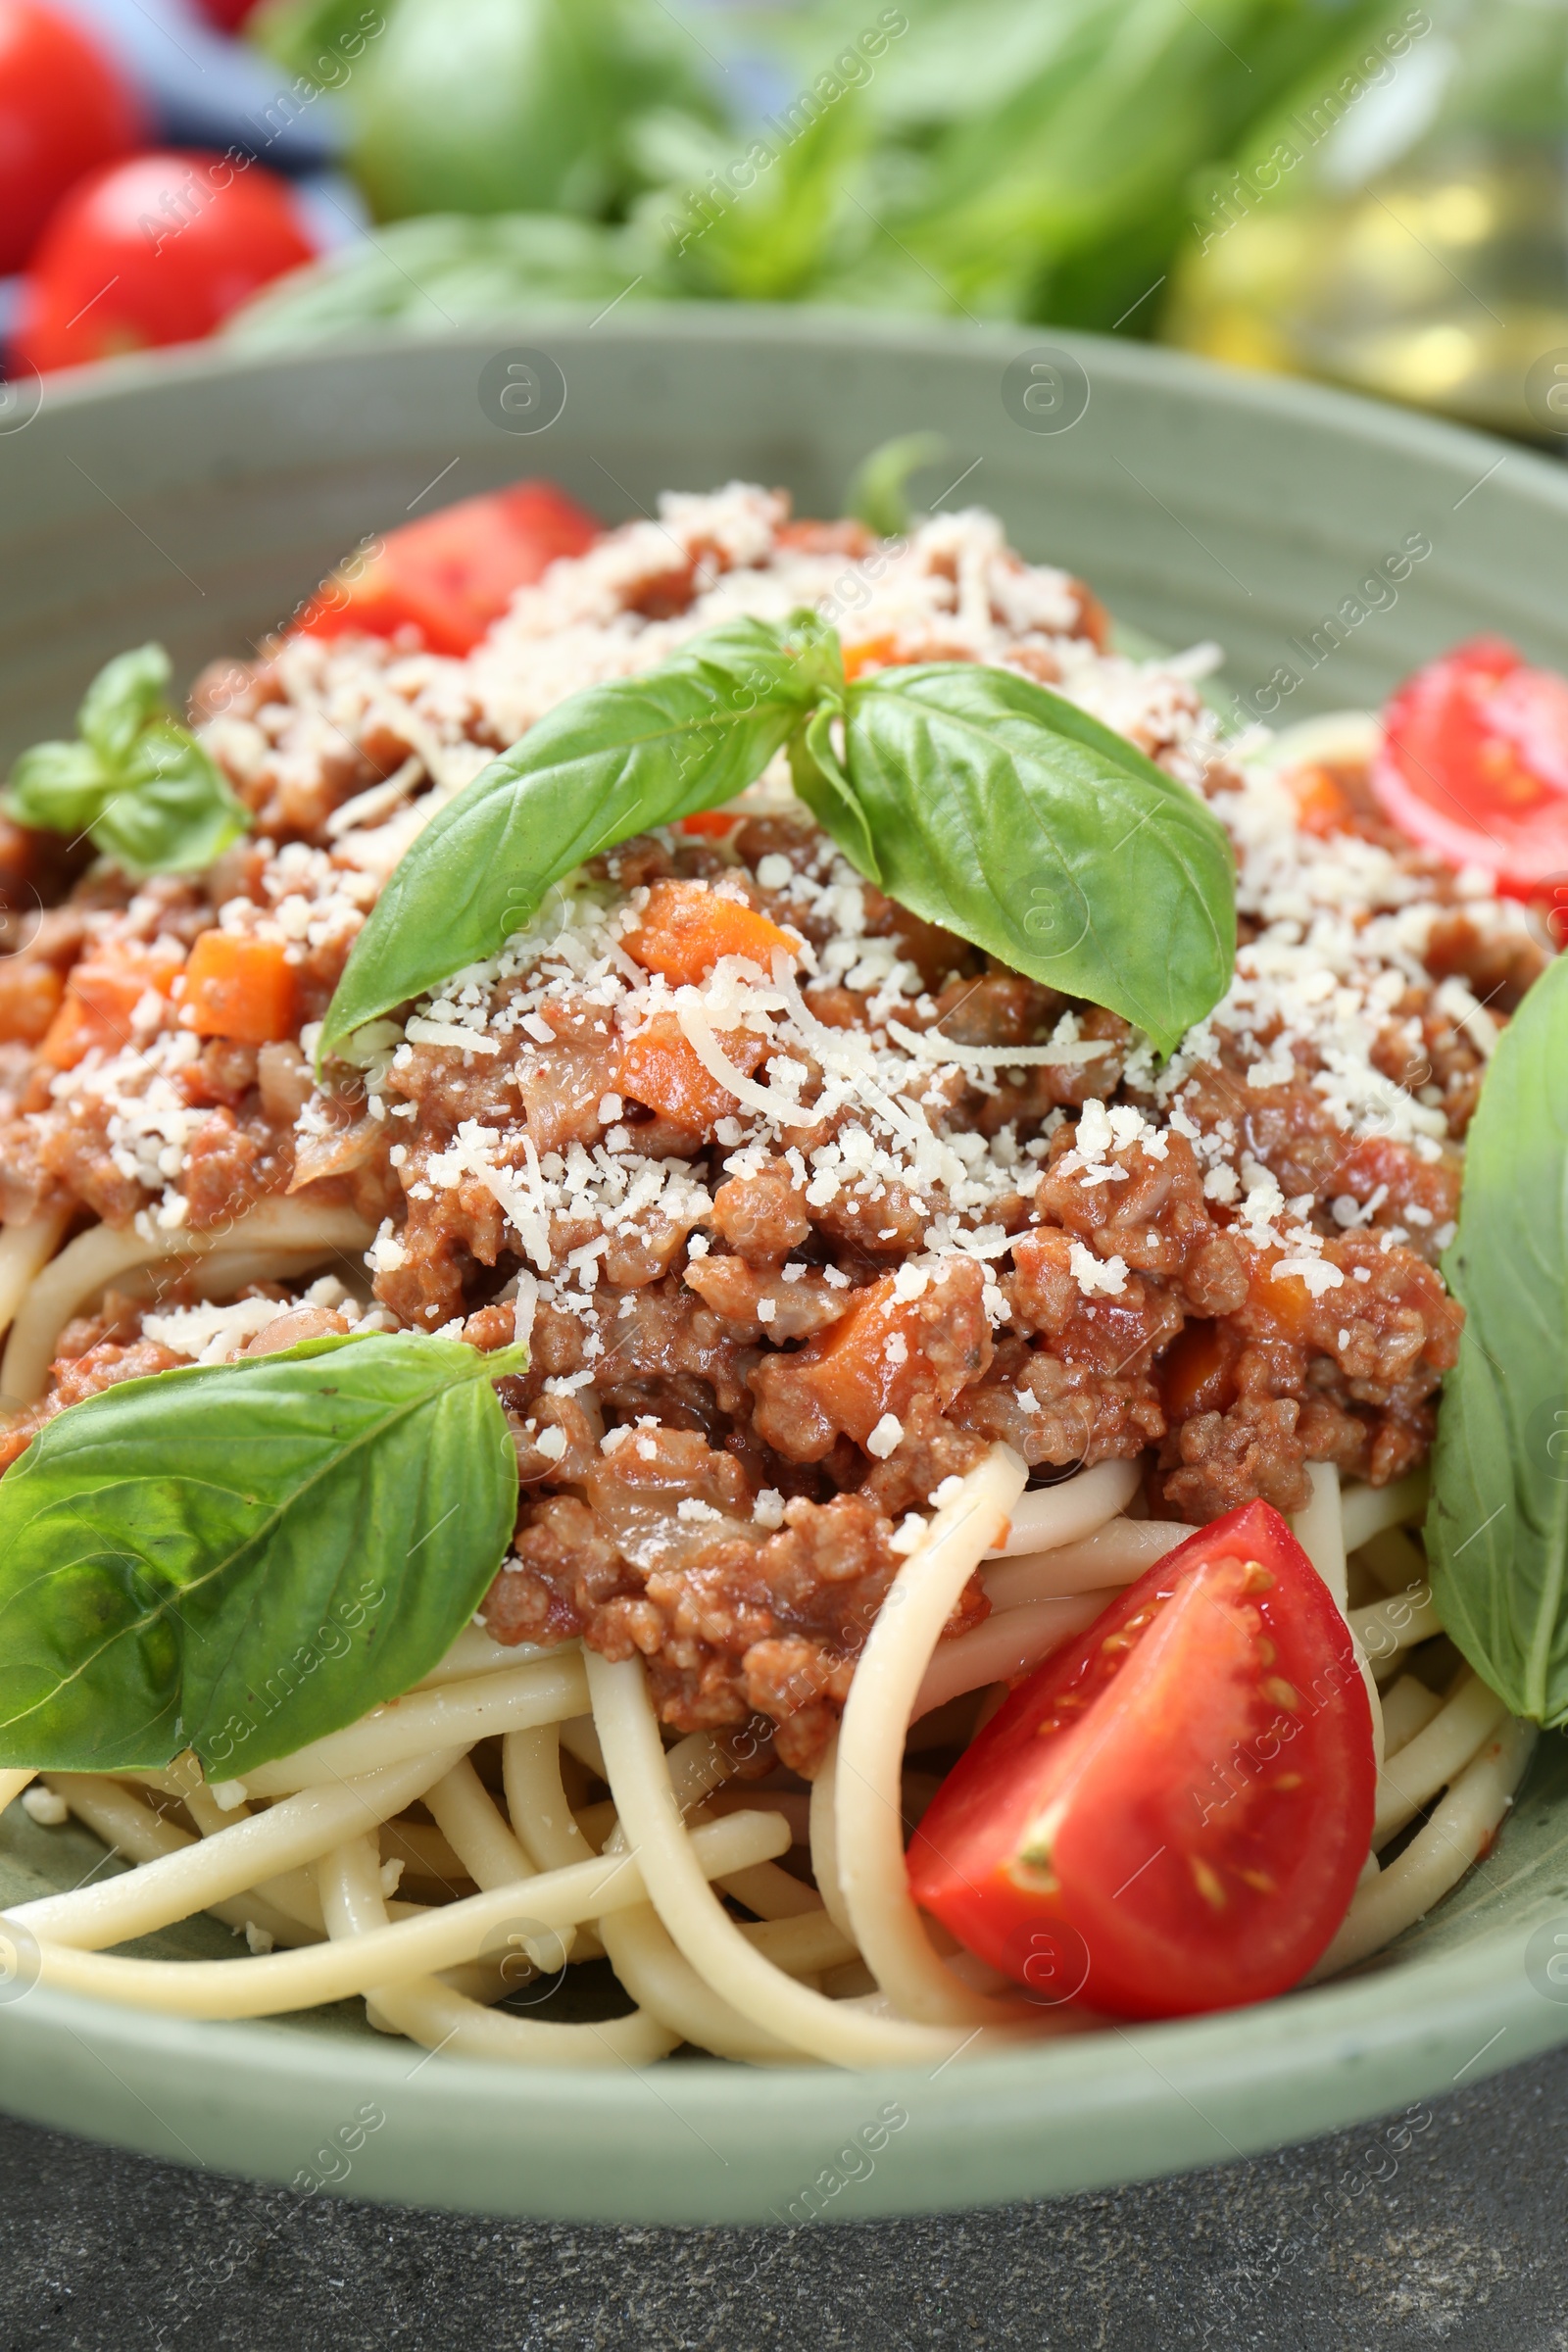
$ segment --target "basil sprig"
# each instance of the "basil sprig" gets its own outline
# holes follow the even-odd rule
[[[367,1023],[495,952],[530,919],[553,884],[594,856],[643,830],[720,804],[753,783],[824,690],[843,680],[836,646],[802,644],[760,620],[739,619],[692,638],[656,671],[583,690],[545,714],[514,748],[488,765],[434,818],[396,866],[360,935],[328,1010],[318,1049],[322,1057]]]
[[[918,431],[887,440],[872,450],[856,471],[845,496],[845,511],[884,539],[903,535],[910,523],[909,477],[924,466],[940,465],[948,455],[949,445],[944,435],[929,431]]]
[[[661,669],[577,694],[549,713],[450,804],[405,853],[356,945],[322,1029],[320,1054],[339,1049],[355,1030],[490,956],[531,916],[552,882],[629,834],[730,800],[787,744],[798,791],[857,868],[909,907],[1036,979],[1124,1014],[1168,1054],[1229,985],[1235,939],[1233,862],[1226,835],[1201,800],[1079,708],[1021,676],[966,662],[890,669],[846,687],[836,634],[800,616],[790,630],[747,619],[693,638]]]
[[[250,815],[211,758],[168,706],[171,661],[162,646],[149,644],[115,658],[94,678],[77,711],[78,741],[45,741],[24,752],[15,764],[4,799],[5,811],[22,826],[84,836],[132,874],[196,871],[212,863],[249,825]]]
[[[1568,1723],[1568,959],[1559,959],[1535,984],[1497,1045],[1469,1133],[1458,1236],[1444,1260],[1445,1276],[1467,1315],[1457,1365],[1444,1385],[1426,1535],[1434,1596],[1443,1624],[1478,1674],[1519,1715],[1552,1727]]]
[[[483,1354],[458,1342],[403,1334],[313,1340],[287,1351],[231,1365],[179,1369],[107,1390],[51,1420],[0,1482],[0,1764],[77,1771],[160,1767],[189,1745],[213,1779],[232,1778],[353,1722],[431,1670],[474,1610],[502,1560],[514,1524],[517,1461],[493,1380],[526,1362],[522,1348]]]

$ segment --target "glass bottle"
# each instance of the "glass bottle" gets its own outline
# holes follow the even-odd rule
[[[1239,166],[1203,192],[1173,283],[1163,327],[1166,339],[1233,364],[1311,374],[1568,449],[1568,0],[1431,0],[1392,13],[1258,132]]]

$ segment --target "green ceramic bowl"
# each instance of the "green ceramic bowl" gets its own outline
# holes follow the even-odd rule
[[[991,506],[1025,552],[1080,569],[1123,621],[1170,644],[1219,639],[1235,688],[1291,715],[1372,701],[1421,657],[1484,627],[1568,667],[1562,551],[1568,540],[1568,474],[1515,448],[1301,384],[1232,375],[1158,350],[1080,339],[1064,371],[1022,331],[915,330],[783,314],[707,310],[576,323],[542,316],[510,333],[552,357],[566,380],[564,412],[538,434],[496,399],[509,379],[494,337],[239,362],[210,350],[61,383],[0,411],[0,751],[59,730],[96,663],[128,643],[161,636],[183,672],[278,625],[332,561],[364,535],[522,472],[547,470],[610,518],[650,511],[660,487],[705,488],[736,475],[789,485],[805,512],[832,513],[865,450],[892,434],[932,426],[949,437],[952,464],[919,487]],[[1246,2012],[1082,2038],[988,2061],[867,2078],[675,2060],[649,2074],[494,2071],[377,2037],[345,2007],[279,2024],[194,2026],[0,1984],[0,2102],[25,2116],[171,2158],[372,2197],[584,2221],[724,2223],[822,2213],[849,2220],[1078,2190],[1262,2150],[1434,2095],[1568,2037],[1568,1989],[1546,1974],[1557,1927],[1568,1944],[1568,1750],[1549,1740],[1493,1853],[1431,1918],[1351,1979]],[[0,1826],[0,1902],[73,1884],[104,1857],[84,1833],[36,1829],[16,1805]],[[1361,584],[1416,536],[1431,547],[1396,591]],[[152,1949],[232,1952],[227,1932],[199,1921]],[[886,2112],[900,2119],[875,2157],[839,2152]]]

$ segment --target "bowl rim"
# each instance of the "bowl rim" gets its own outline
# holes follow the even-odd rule
[[[130,2011],[39,1986],[0,2011],[0,2098],[12,2113],[179,2163],[378,2201],[576,2222],[699,2226],[861,2220],[1066,2195],[1227,2162],[1326,2133],[1484,2079],[1568,2039],[1568,2011],[1537,1990],[1524,1962],[1534,1915],[1445,1955],[1386,1967],[1241,2010],[1177,2021],[1091,2032],[938,2068],[841,2073],[808,2065],[766,2072],[701,2057],[666,2062],[654,2072],[500,2067],[414,2050],[402,2040],[340,2036],[270,2020],[214,2025]],[[868,2179],[823,2186],[841,2149],[892,2105],[920,2128],[917,2139],[893,2140]],[[371,2104],[384,2118],[338,2180],[310,2178],[339,2130]]]
[[[844,2076],[809,2066],[773,2072],[686,2057],[647,2074],[488,2066],[281,2021],[217,2025],[153,2016],[41,1988],[0,2007],[0,2101],[17,2113],[164,2157],[308,2186],[317,2143],[368,2097],[386,2112],[332,2191],[463,2210],[588,2221],[669,2223],[855,2220],[1067,2193],[1232,2159],[1423,2098],[1568,2039],[1568,2008],[1541,1995],[1525,1971],[1524,1945],[1552,1890],[1544,1886],[1509,1923],[1457,1949],[1387,1963],[1259,2007],[1061,2039],[955,2065]],[[1178,387],[1210,405],[1477,472],[1476,488],[1508,464],[1507,491],[1568,514],[1568,471],[1546,455],[1330,385],[1228,368],[1178,350],[1049,327],[949,324],[797,307],[696,304],[621,313],[592,325],[598,340],[621,345],[810,343],[828,353],[878,350],[1007,360],[1045,340],[1131,388]],[[513,320],[446,335],[371,334],[286,352],[204,344],[63,372],[48,380],[48,401],[73,411],[106,408],[177,389],[340,367],[492,348]],[[888,2140],[869,2176],[823,2188],[842,2139],[891,2100],[923,2128]],[[514,320],[518,329],[586,334],[587,310],[538,304]]]
[[[1006,361],[1041,347],[1040,338],[1074,357],[1093,361],[1112,380],[1179,385],[1236,411],[1272,413],[1280,421],[1330,425],[1396,453],[1452,461],[1466,455],[1493,460],[1480,478],[1489,480],[1504,464],[1523,469],[1532,491],[1568,511],[1568,466],[1545,451],[1464,422],[1381,400],[1339,384],[1217,362],[1176,347],[1076,328],[979,320],[941,320],[819,305],[670,302],[591,318],[589,306],[546,301],[483,325],[466,324],[439,336],[393,329],[315,342],[292,349],[249,348],[216,339],[127,354],[40,377],[45,397],[74,408],[111,404],[126,394],[340,363],[491,349],[506,331],[537,328],[629,345],[678,341],[798,344],[807,338],[832,351],[898,348],[943,359],[965,353]]]

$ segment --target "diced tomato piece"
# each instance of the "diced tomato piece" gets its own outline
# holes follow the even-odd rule
[[[726,838],[743,820],[738,815],[718,810],[708,810],[690,814],[679,820],[677,830],[688,836],[715,838]]]
[[[65,987],[60,972],[46,962],[14,957],[0,960],[0,1042],[35,1045],[46,1035],[61,1005]]]
[[[625,1048],[618,1074],[619,1091],[679,1126],[707,1137],[719,1119],[738,1110],[738,1100],[707,1070],[680,1029],[676,1015],[669,1012],[658,1014]],[[745,1029],[715,1033],[723,1057],[749,1078],[769,1050],[767,1039]]]
[[[700,983],[725,956],[743,956],[768,971],[774,951],[795,956],[800,943],[772,921],[739,900],[696,882],[661,880],[653,885],[648,905],[636,928],[620,942],[626,953],[646,969],[660,974],[674,985]]]
[[[179,1024],[205,1037],[220,1037],[249,1044],[279,1042],[294,1037],[298,1023],[297,976],[280,943],[214,929],[198,935],[189,956]]]
[[[558,558],[582,555],[602,533],[594,516],[547,480],[524,480],[505,490],[463,501],[392,532],[333,574],[294,624],[297,632],[329,638],[353,632],[387,637],[412,623],[432,651],[459,657],[472,651],[521,587],[537,582]]]
[[[1418,671],[1397,690],[1383,713],[1384,740],[1372,769],[1371,783],[1385,811],[1409,837],[1455,866],[1474,865],[1488,871],[1502,894],[1527,899],[1568,868],[1568,677],[1527,665],[1512,645],[1481,636]]]
[[[71,971],[61,1005],[39,1046],[42,1057],[61,1068],[74,1067],[95,1047],[112,1055],[161,1026],[162,1011],[157,1021],[136,1018],[148,996],[167,998],[184,957],[172,942],[156,942],[149,946],[125,942],[97,956],[89,954]]]
[[[1279,1513],[1256,1501],[1212,1523],[1159,1562],[1015,1690],[941,1786],[908,1849],[913,1896],[975,1952],[1051,2001],[1073,1999],[1109,2015],[1144,2018],[1189,2014],[1265,1999],[1290,1987],[1320,1958],[1344,1916],[1371,1842],[1376,1774],[1370,1705],[1348,1624]]]

